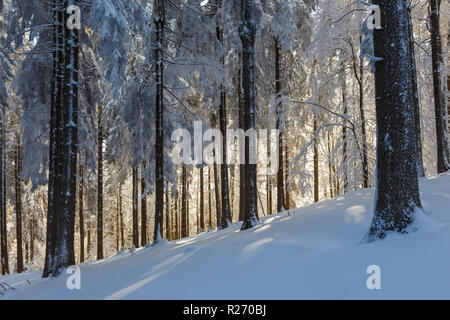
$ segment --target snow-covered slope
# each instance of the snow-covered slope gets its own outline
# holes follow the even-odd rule
[[[418,299],[427,298],[450,299],[450,174],[421,180],[422,200],[426,215],[420,213],[417,222],[419,232],[402,236],[392,236],[385,240],[370,244],[360,244],[371,221],[373,202],[373,190],[360,190],[336,199],[324,201],[315,205],[263,218],[263,223],[253,230],[239,232],[240,223],[224,231],[204,233],[196,236],[137,251],[133,254],[126,252],[104,260],[81,265],[81,290],[68,290],[65,285],[69,275],[64,274],[58,279],[40,279],[40,272],[36,272],[0,277],[0,282],[6,282],[14,286],[17,290],[9,290],[0,299],[332,299]],[[365,284],[370,275],[365,272],[370,265],[378,265],[381,269],[381,290],[369,290]]]

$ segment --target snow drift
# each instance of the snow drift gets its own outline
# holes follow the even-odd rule
[[[323,201],[314,205],[262,218],[262,224],[251,230],[240,232],[240,223],[236,223],[227,230],[203,233],[197,236],[138,250],[134,253],[124,252],[104,260],[81,264],[81,290],[68,290],[66,284],[69,274],[64,274],[56,279],[40,279],[41,271],[28,272],[23,274],[0,277],[0,283],[5,282],[15,288],[3,292],[0,299],[450,299],[450,173],[421,180],[421,196],[425,213],[418,213],[415,226],[419,231],[405,235],[393,235],[384,240],[369,244],[361,244],[372,218],[373,190],[364,189],[330,200]],[[372,264],[381,268],[381,290],[369,290],[366,283],[370,275],[366,271]]]

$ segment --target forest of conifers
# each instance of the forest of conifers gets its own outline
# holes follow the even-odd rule
[[[445,68],[449,61],[450,36],[449,1],[436,0],[185,0],[0,0],[0,223],[2,275],[43,268],[43,277],[58,276],[64,268],[86,261],[106,258],[120,251],[154,245],[229,226],[242,220],[242,231],[255,227],[262,217],[343,195],[360,188],[376,188],[374,217],[364,241],[369,242],[384,238],[389,232],[406,233],[421,205],[418,178],[450,170],[448,133],[450,127],[448,93],[450,81]],[[227,135],[227,129],[255,130],[258,136],[257,148],[249,134],[240,149],[237,136]],[[193,136],[192,148],[178,163],[178,131],[184,141]],[[249,160],[257,154],[266,156],[266,162]],[[213,161],[203,159],[209,144]],[[276,171],[266,169],[276,162]]]

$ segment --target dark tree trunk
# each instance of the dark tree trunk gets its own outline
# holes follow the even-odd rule
[[[221,219],[221,206],[219,190],[219,183],[218,168],[216,156],[216,151],[217,150],[213,149],[214,167],[214,187],[215,195],[216,215],[216,228],[219,228],[219,226]],[[212,120],[211,122],[212,128],[215,128],[217,124],[216,117],[215,115],[212,116]]]
[[[64,268],[75,264],[75,250],[74,246],[76,203],[76,186],[78,135],[78,85],[79,63],[79,42],[78,29],[74,28],[70,28],[64,22],[64,70],[63,93],[62,116],[62,133],[61,172],[60,191],[59,195],[61,207],[57,213],[58,217],[54,267],[53,266],[52,276],[57,276],[61,274]],[[78,5],[78,0],[64,0],[64,7],[63,22],[68,21],[70,15],[66,8],[72,5]]]
[[[369,180],[368,157],[368,148],[367,143],[366,124],[366,120],[364,106],[364,70],[363,59],[360,59],[359,72],[360,75],[358,83],[359,85],[359,98],[360,96],[359,103],[360,113],[361,127],[363,156],[363,188],[369,188]]]
[[[255,83],[254,66],[255,68],[254,55],[255,35],[256,31],[255,20],[255,0],[241,0],[241,20],[239,30],[240,37],[242,44],[242,83],[243,93],[244,115],[244,130],[255,129]],[[241,230],[251,229],[259,223],[257,200],[257,168],[256,164],[250,164],[250,141],[246,137],[245,148],[245,203],[244,218]]]
[[[212,199],[211,182],[211,170],[209,166],[208,169],[208,197],[209,215],[209,229],[212,229]]]
[[[24,271],[23,260],[23,255],[22,232],[22,188],[21,184],[22,162],[22,148],[20,138],[17,134],[16,148],[15,157],[15,200],[16,222],[16,236],[17,244],[16,242],[17,252],[17,273],[20,273]]]
[[[187,208],[187,170],[184,164],[182,167],[182,195],[181,202],[182,200],[181,209],[181,238],[183,238],[187,237],[188,233],[188,222],[187,213],[188,215]]]
[[[144,163],[142,167],[141,176],[141,246],[144,247],[147,245],[147,209],[146,186],[145,174],[146,168],[146,164]]]
[[[116,221],[115,220],[116,226],[115,230],[116,232],[116,251],[119,252],[120,250],[120,195],[118,194],[117,196]]]
[[[413,92],[414,114],[415,120],[416,147],[416,151],[417,167],[419,177],[425,177],[425,172],[423,163],[422,142],[421,126],[420,107],[419,93],[418,91],[417,74],[416,65],[415,50],[412,19],[411,16],[411,8],[408,9],[409,15],[409,21],[408,25],[409,29],[410,58],[411,62],[410,64],[411,68],[412,88]]]
[[[289,178],[289,159],[288,154],[289,154],[287,145],[284,147],[285,151],[285,158],[284,156],[285,168],[284,172],[285,178],[285,192],[286,200],[285,198],[286,205],[285,209],[288,210],[290,210],[290,192],[287,182]]]
[[[53,0],[53,53],[52,66],[53,70],[52,79],[52,97],[50,109],[50,124],[49,171],[47,219],[46,246],[45,261],[43,273],[44,278],[49,276],[54,272],[55,254],[57,234],[58,216],[61,206],[59,195],[60,194],[61,178],[62,126],[62,107],[64,68],[64,38],[63,15],[63,10],[64,0]]]
[[[138,170],[137,166],[133,168],[132,173],[132,199],[133,203],[132,214],[132,235],[133,245],[135,248],[139,248],[139,235],[138,208],[138,181],[139,183],[138,175]]]
[[[85,260],[85,250],[84,241],[85,237],[84,222],[83,204],[84,200],[83,201],[84,193],[84,163],[80,161],[79,168],[79,172],[80,170],[79,177],[79,214],[80,236],[80,263],[84,262]]]
[[[319,160],[318,147],[317,138],[316,138],[313,143],[313,147],[314,157],[313,161],[314,175],[314,202],[319,202],[320,198],[319,197]],[[315,135],[318,129],[317,126],[317,120],[315,112],[314,113],[314,133]]]
[[[343,127],[342,125],[343,153],[343,158],[342,162],[344,167],[343,172],[344,177],[343,178],[343,190],[344,194],[348,192],[348,182],[347,163],[348,155],[347,128],[347,124],[344,119]],[[343,114],[346,119],[348,114],[348,109],[346,93],[347,88],[346,85],[346,79],[344,74],[344,77],[341,79],[342,83],[342,100],[344,111],[343,109]]]
[[[416,143],[413,95],[411,84],[411,76],[409,34],[409,0],[379,0],[373,2],[381,7],[382,19],[382,29],[374,30],[374,52],[376,57],[384,59],[375,63],[375,84],[377,131],[377,158],[375,208],[374,217],[367,237],[368,241],[384,238],[389,232],[407,233],[414,219],[416,210],[421,208],[416,161]]]
[[[164,87],[163,70],[164,66],[163,61],[164,30],[165,26],[165,0],[156,0],[155,9],[156,14],[154,18],[156,39],[155,54],[155,65],[156,101],[155,105],[156,107],[156,123],[155,156],[155,221],[153,243],[156,244],[162,237],[164,206],[164,157],[163,153],[164,141],[164,102],[163,91]]]
[[[280,40],[276,37],[274,41],[275,59],[275,77],[276,99],[276,129],[279,130],[278,143],[278,156],[279,158],[278,163],[279,163],[277,175],[277,212],[282,212],[285,208],[284,183],[283,162],[283,137],[282,130],[283,116],[281,98],[282,98],[281,87],[281,51],[279,41]]]
[[[35,238],[34,233],[35,235],[34,228],[34,217],[33,217],[30,222],[30,257],[30,262],[33,262],[34,258],[34,242]]]
[[[170,233],[171,229],[170,224],[170,217],[169,219],[170,213],[169,198],[169,194],[168,187],[167,185],[167,189],[165,193],[166,212],[166,232],[165,232],[167,241],[168,240],[171,240]]]
[[[245,164],[240,163],[239,166],[240,175],[239,180],[239,191],[240,189],[239,198],[239,221],[244,221],[245,199]],[[243,130],[245,126],[244,119],[244,105],[242,95],[242,88],[241,73],[241,69],[238,78],[238,92],[239,114],[239,128]],[[241,55],[239,60],[242,60]]]
[[[97,177],[98,181],[97,190],[98,191],[97,200],[98,204],[97,205],[97,260],[103,259],[103,127],[102,123],[103,113],[103,109],[100,105],[98,113],[98,142],[97,161],[98,159],[97,168]]]
[[[200,227],[201,231],[205,231],[205,223],[204,204],[204,170],[202,166],[200,169],[199,176],[200,174],[200,186],[199,184],[200,190]]]
[[[92,246],[92,231],[91,216],[87,221],[87,256],[88,260],[90,258],[90,254]]]
[[[438,173],[442,173],[448,171],[450,167],[448,156],[449,156],[449,149],[447,137],[447,125],[445,121],[447,108],[446,103],[446,91],[444,91],[443,75],[442,73],[445,67],[444,65],[442,49],[442,39],[440,29],[440,0],[429,0],[430,6],[431,43],[432,53],[433,81],[434,93],[436,126],[437,146],[437,169]]]
[[[227,154],[227,141],[226,136],[227,122],[226,99],[226,94],[224,86],[222,84],[219,89],[220,93],[219,118],[219,125],[222,136],[222,162],[220,166],[221,176],[221,203],[222,207],[221,214],[221,219],[217,221],[218,229],[223,229],[227,228],[231,225],[231,221],[228,177]],[[221,27],[221,23],[218,16],[216,16],[216,35],[219,42],[223,44],[223,32]],[[222,4],[222,0],[216,0],[216,9],[219,10]],[[220,59],[220,63],[225,67],[225,58],[223,55]]]
[[[180,234],[179,229],[180,231],[179,215],[180,217],[179,210],[179,195],[177,194],[176,198],[174,201],[174,228],[175,226],[174,235],[175,235],[174,239],[178,239],[180,238]]]
[[[121,245],[121,248],[124,248],[125,246],[124,228],[123,213],[122,204],[123,206],[122,189],[122,185],[120,185],[119,188],[119,208],[120,226]]]

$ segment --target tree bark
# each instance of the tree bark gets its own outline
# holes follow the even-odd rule
[[[84,163],[80,161],[79,168],[79,172],[80,170],[79,177],[79,211],[80,243],[80,263],[84,262],[85,260],[85,252],[84,239],[85,239],[84,220],[83,205],[84,199],[83,201],[84,193]]]
[[[147,207],[146,186],[146,181],[145,177],[146,165],[145,162],[142,167],[141,176],[141,246],[144,247],[147,245]]]
[[[278,37],[275,37],[274,41],[275,55],[275,77],[276,99],[276,129],[279,130],[278,143],[278,151],[279,163],[277,175],[277,212],[282,212],[285,208],[284,183],[283,163],[284,165],[283,156],[283,137],[282,128],[283,118],[281,98],[282,98],[281,87],[281,51]]]
[[[164,157],[163,153],[164,143],[164,98],[163,94],[164,86],[164,72],[163,55],[165,19],[165,0],[156,0],[155,9],[156,14],[154,18],[155,29],[156,31],[155,62],[156,105],[156,128],[155,151],[155,221],[153,243],[156,244],[162,237],[164,206]]]
[[[199,171],[200,178],[199,180],[200,186],[199,184],[200,192],[200,227],[201,231],[205,231],[205,223],[204,204],[204,170],[202,166]]]
[[[64,0],[53,0],[53,35],[52,74],[52,97],[50,109],[50,131],[49,164],[47,220],[46,245],[45,261],[43,273],[44,278],[49,276],[54,272],[55,254],[57,234],[58,216],[57,214],[60,210],[61,205],[60,200],[61,175],[62,129],[62,109],[64,69],[64,41],[63,10]]]
[[[240,192],[239,197],[239,221],[244,221],[245,201],[245,164],[240,163],[239,166],[240,170],[239,185]],[[245,119],[244,114],[244,105],[242,95],[242,84],[241,77],[242,67],[239,72],[238,81],[238,92],[239,114],[239,128],[243,130],[245,126],[244,119]],[[242,55],[240,55],[240,60],[242,60]]]
[[[188,236],[188,221],[187,214],[188,216],[187,205],[187,170],[184,164],[182,167],[182,197],[181,202],[182,200],[181,213],[181,237],[184,238]]]
[[[242,44],[242,83],[243,93],[244,115],[244,130],[255,129],[255,84],[254,69],[255,65],[254,60],[254,51],[256,27],[255,24],[255,0],[241,0],[241,19],[239,29],[239,33]],[[259,223],[257,199],[257,165],[250,163],[250,146],[249,139],[246,139],[245,146],[245,186],[246,190],[245,197],[245,201],[244,220],[242,224],[241,230],[246,230],[254,227]]]
[[[61,274],[65,268],[75,264],[74,234],[75,230],[76,200],[76,185],[78,138],[78,86],[79,64],[79,40],[78,29],[69,27],[63,22],[64,34],[64,70],[63,93],[62,116],[62,143],[61,162],[62,166],[59,198],[61,206],[57,213],[57,232],[54,265],[52,275],[57,276]],[[70,6],[79,4],[77,0],[64,0],[64,9]],[[69,17],[69,12],[64,10],[63,19],[64,22],[68,21]]]
[[[375,62],[375,83],[376,105],[377,135],[377,152],[376,189],[374,217],[366,241],[371,241],[384,238],[389,232],[405,233],[410,231],[409,227],[414,220],[416,211],[421,207],[417,172],[415,127],[413,94],[411,84],[411,67],[409,37],[409,15],[408,10],[409,0],[378,0],[373,3],[380,6],[382,17],[382,28],[374,30],[374,50],[375,56],[383,60]]]
[[[24,271],[23,256],[22,230],[22,188],[21,184],[22,162],[22,148],[19,134],[17,136],[15,156],[15,200],[16,222],[16,238],[17,260],[17,266],[16,268],[18,274]]]
[[[212,199],[211,182],[211,170],[209,166],[208,169],[208,197],[209,215],[209,226],[208,224],[209,229],[212,229]]]
[[[433,75],[433,86],[434,90],[435,112],[436,132],[437,140],[437,169],[438,173],[442,173],[448,171],[450,167],[448,156],[449,156],[449,149],[447,137],[447,124],[445,123],[447,106],[446,95],[446,89],[444,92],[444,79],[443,74],[445,69],[442,50],[442,39],[440,29],[440,0],[429,0],[430,8],[429,6],[430,14],[432,59]]]
[[[316,138],[313,143],[313,147],[314,157],[313,161],[314,175],[314,203],[319,202],[320,198],[319,197],[319,160],[318,147],[317,138]],[[314,133],[315,135],[318,129],[317,126],[317,117],[315,111],[314,113]]]
[[[98,162],[97,165],[97,193],[98,191],[97,200],[97,260],[103,259],[103,127],[102,123],[103,113],[103,107],[100,105],[98,113],[98,139],[97,148],[98,146],[97,157]]]
[[[417,168],[419,177],[425,177],[425,172],[423,163],[422,144],[421,123],[419,94],[418,89],[417,76],[416,63],[415,52],[414,37],[412,20],[411,13],[411,8],[408,9],[409,17],[408,23],[409,31],[409,36],[411,68],[412,87],[413,93],[414,112],[415,122],[416,146],[416,150]]]
[[[125,247],[124,229],[123,212],[122,205],[123,207],[122,190],[122,185],[120,185],[119,188],[119,208],[120,226],[121,245],[121,249]]]
[[[132,173],[132,193],[133,191],[132,197],[133,201],[132,216],[132,234],[133,244],[134,248],[139,248],[139,235],[138,206],[138,185],[139,181],[138,174],[138,168],[137,166],[133,168]]]

